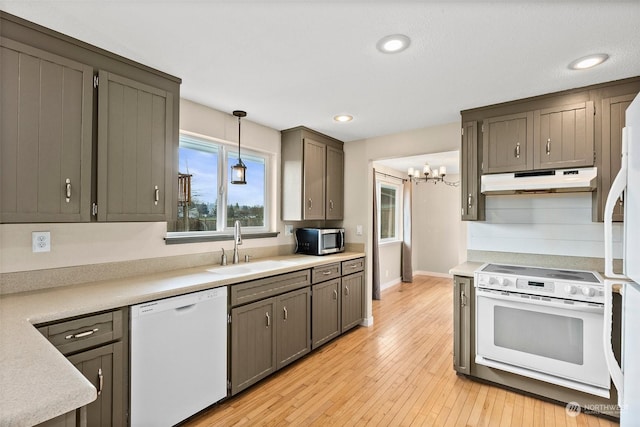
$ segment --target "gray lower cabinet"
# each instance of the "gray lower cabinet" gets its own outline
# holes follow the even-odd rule
[[[453,359],[453,365],[455,370],[460,373],[468,375],[471,373],[470,369],[471,357],[473,352],[471,348],[471,313],[473,278],[471,277],[454,276],[453,290],[454,334]]]
[[[77,222],[90,220],[93,86],[93,72],[90,66],[2,37],[0,41],[0,112],[0,219],[1,223],[20,222]]]
[[[274,320],[275,299],[271,298],[231,309],[231,394],[234,395],[276,371],[276,351],[275,340],[276,336]]]
[[[341,302],[341,332],[344,332],[360,324],[364,317],[364,286],[365,280],[363,271],[342,277],[341,282],[342,301]],[[344,266],[343,271],[344,274]]]
[[[312,348],[316,348],[336,337],[341,334],[341,328],[340,317],[341,311],[340,306],[341,284],[341,279],[337,278],[328,281],[313,285],[312,290],[313,294],[312,301]]]
[[[80,410],[55,418],[45,423],[46,427],[55,426],[87,425],[93,427],[128,426],[128,366],[126,354],[127,343],[128,321],[126,309],[112,311],[86,316],[38,326],[38,330],[92,383],[98,392],[97,399]]]
[[[308,353],[311,348],[311,307],[310,270],[303,270],[242,283],[231,286],[231,326],[230,357],[231,395],[236,394],[281,368]]]

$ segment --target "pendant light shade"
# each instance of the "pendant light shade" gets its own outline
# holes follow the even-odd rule
[[[246,117],[247,113],[245,111],[235,110],[232,114],[238,118],[238,163],[231,167],[231,184],[246,184],[246,165],[242,162],[241,157],[241,118]]]

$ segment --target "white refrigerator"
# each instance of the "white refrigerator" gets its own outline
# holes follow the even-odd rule
[[[621,409],[620,427],[637,426],[640,419],[640,203],[640,95],[635,98],[626,111],[622,142],[622,164],[620,172],[614,181],[607,200],[605,211],[604,241],[605,245],[605,282],[606,292],[604,340],[605,356],[611,377],[618,391],[618,402]],[[613,209],[620,195],[624,195],[623,274],[613,272],[612,234],[612,217]],[[612,286],[621,285],[622,303],[622,358],[620,367],[614,357],[611,344]]]

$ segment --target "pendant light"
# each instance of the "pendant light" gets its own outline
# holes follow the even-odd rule
[[[231,167],[231,184],[246,184],[246,165],[242,162],[241,157],[240,149],[241,141],[241,118],[246,117],[247,113],[245,111],[235,110],[232,114],[238,118],[238,163]]]

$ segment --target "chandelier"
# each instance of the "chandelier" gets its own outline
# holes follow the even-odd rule
[[[432,169],[429,164],[425,164],[422,170],[422,176],[420,176],[420,169],[409,168],[407,173],[409,177],[409,180],[416,183],[416,185],[421,181],[427,182],[431,181],[435,184],[441,182],[447,185],[457,187],[460,182],[458,181],[445,181],[446,171],[446,167],[442,166]]]

